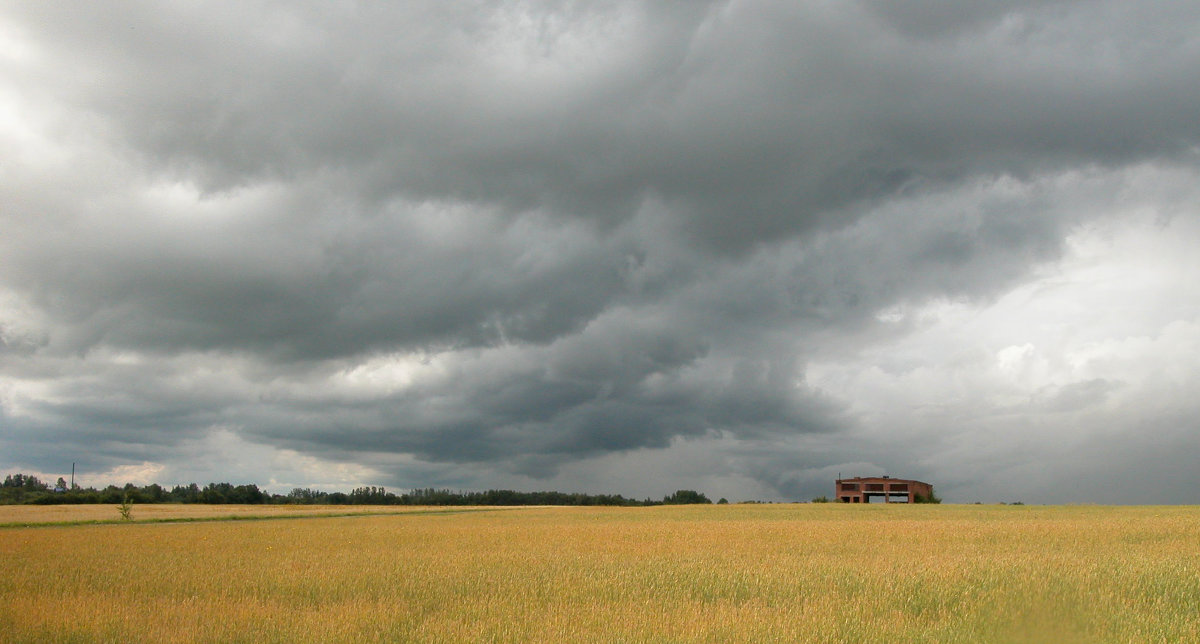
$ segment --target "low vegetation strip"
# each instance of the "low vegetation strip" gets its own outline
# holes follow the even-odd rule
[[[698,506],[525,508],[511,512],[432,513],[286,521],[251,521],[73,526],[54,530],[11,528],[0,541],[0,621],[6,641],[525,642],[868,642],[1200,642],[1200,552],[1194,540],[1200,529],[1200,507],[910,506],[807,504]]]
[[[691,490],[680,490],[659,500],[626,498],[618,494],[565,493],[556,491],[518,491],[512,490],[458,491],[430,488],[420,488],[397,494],[382,487],[366,486],[356,488],[348,493],[323,491],[296,487],[286,494],[269,493],[252,484],[210,483],[202,487],[195,483],[167,488],[157,484],[116,486],[110,485],[102,489],[81,487],[61,477],[52,485],[33,475],[7,474],[0,486],[0,504],[62,505],[134,503],[139,504],[177,503],[194,504],[364,505],[448,506],[507,506],[530,505],[593,506],[640,506],[667,504],[706,504],[712,502],[704,494]]]
[[[478,511],[495,508],[361,506],[292,506],[171,504],[133,505],[128,520],[122,519],[118,505],[82,505],[26,506],[0,505],[0,528],[29,527],[55,525],[59,526],[120,523],[158,523],[212,521],[279,519],[289,518],[369,516],[385,514],[422,514]]]

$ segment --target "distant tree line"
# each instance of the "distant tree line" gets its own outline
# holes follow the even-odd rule
[[[227,483],[210,483],[203,487],[193,483],[186,486],[178,485],[168,489],[156,484],[139,487],[129,483],[122,487],[111,485],[101,489],[68,486],[61,477],[53,487],[34,476],[17,473],[6,476],[0,488],[0,504],[119,504],[127,500],[138,503],[349,505],[430,505],[439,506],[568,505],[591,506],[638,506],[712,503],[706,495],[692,490],[680,490],[658,501],[649,499],[637,500],[620,495],[569,493],[553,491],[525,492],[510,490],[489,490],[480,492],[425,488],[397,494],[380,487],[359,487],[348,493],[322,491],[305,488],[295,488],[286,494],[274,494],[263,491],[256,484],[234,485]]]

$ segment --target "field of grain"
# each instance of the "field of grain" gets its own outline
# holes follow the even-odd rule
[[[1200,642],[1200,507],[850,506],[833,504],[623,508],[523,508],[466,512],[194,523],[144,523],[0,528],[0,632],[4,641],[545,642],[1038,642]]]
[[[249,505],[167,504],[134,504],[131,511],[131,521],[136,522],[149,522],[265,518],[277,517],[281,518],[370,514],[423,513],[459,510],[452,507],[426,508],[407,506],[310,505]],[[51,523],[92,522],[122,522],[121,516],[115,504],[89,504],[85,505],[0,505],[0,526],[27,524],[33,525]]]

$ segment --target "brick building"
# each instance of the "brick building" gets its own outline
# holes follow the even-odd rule
[[[933,497],[933,488],[931,484],[914,480],[894,479],[887,476],[881,477],[857,477],[846,479],[837,479],[836,484],[836,498],[839,502],[850,503],[870,503],[872,498],[882,498],[885,503],[899,502],[904,503],[914,503],[917,497],[929,498]]]

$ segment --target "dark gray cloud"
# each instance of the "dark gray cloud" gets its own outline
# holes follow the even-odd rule
[[[1200,11],[1182,2],[965,2],[951,6],[914,1],[844,3],[409,3],[397,8],[256,3],[201,7],[134,3],[115,8],[46,3],[6,6],[0,14],[0,157],[0,226],[0,442],[14,466],[51,469],[58,460],[85,460],[97,472],[135,462],[164,463],[163,476],[180,475],[188,453],[260,450],[298,463],[277,481],[423,483],[419,477],[470,485],[604,485],[601,471],[659,459],[670,472],[635,489],[714,477],[749,494],[805,495],[841,465],[953,475],[954,467],[893,443],[841,445],[842,437],[877,435],[880,410],[889,408],[901,436],[923,432],[891,391],[870,406],[853,396],[876,369],[909,388],[921,367],[951,373],[960,362],[935,362],[903,352],[933,324],[939,302],[984,309],[1078,254],[1079,231],[1149,210],[1166,219],[1187,215],[1200,141],[1200,54],[1195,37]],[[1036,414],[1072,418],[1138,387],[1100,372],[1022,384]],[[1155,306],[1136,332],[1153,334],[1196,313]],[[932,443],[952,446],[966,431],[939,417]],[[812,378],[812,365],[853,374],[840,383]]]
[[[1189,41],[1196,11],[1163,3],[1146,6],[1096,2],[950,9],[936,19],[920,17],[926,6],[870,8],[849,3],[832,8],[746,3],[693,3],[668,9],[628,2],[589,12],[554,4],[417,4],[369,15],[326,9],[242,6],[236,11],[151,7],[139,12],[37,8],[31,23],[46,36],[47,55],[70,71],[42,84],[88,107],[109,138],[155,167],[217,191],[262,181],[325,178],[353,191],[353,198],[448,200],[611,220],[630,218],[648,196],[677,208],[686,228],[711,244],[739,246],[843,220],[847,204],[891,194],[911,181],[954,178],[971,173],[1028,173],[1063,164],[1126,161],[1189,149],[1200,132],[1190,115],[1200,86]],[[967,35],[933,40],[903,36],[887,18],[900,15],[928,25],[938,20],[976,25]]]

